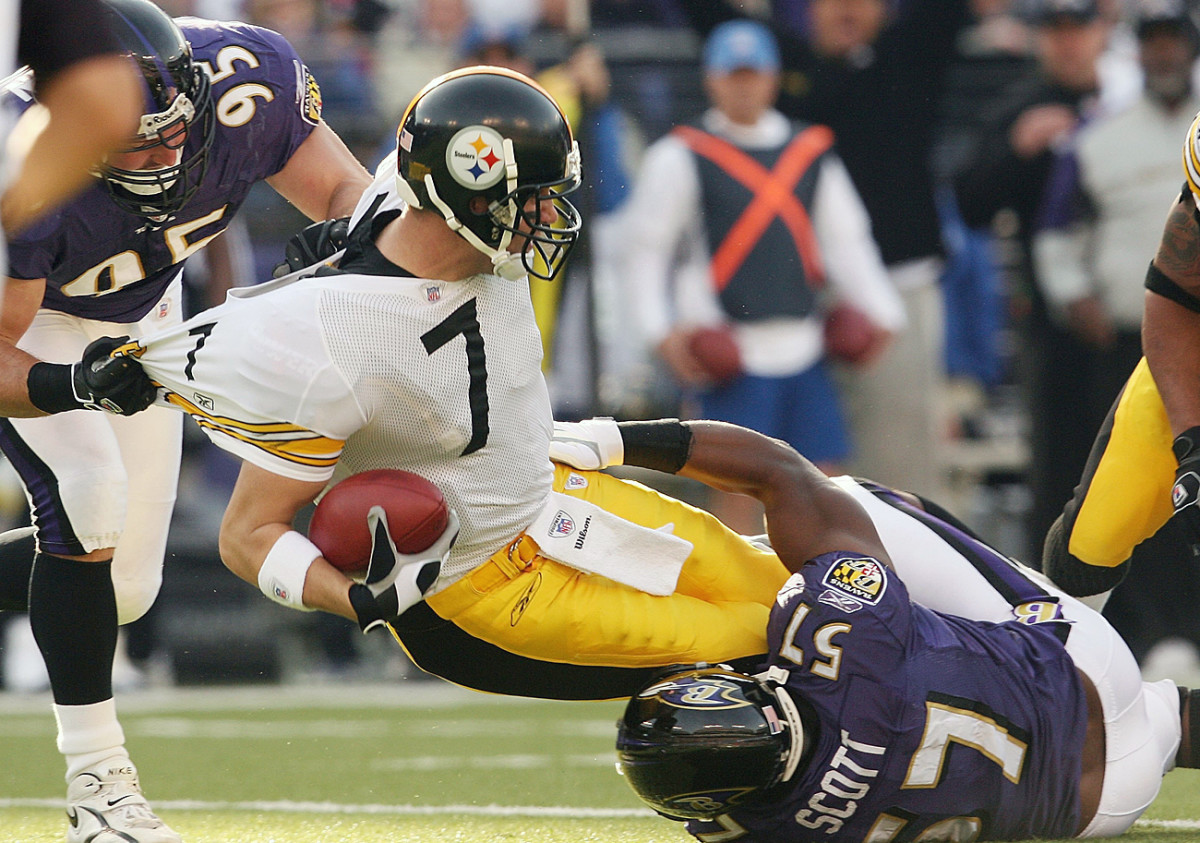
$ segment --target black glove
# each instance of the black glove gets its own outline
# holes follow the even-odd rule
[[[40,410],[52,414],[79,409],[101,410],[120,415],[132,415],[145,409],[155,400],[157,390],[136,360],[128,356],[112,357],[111,352],[130,341],[128,336],[118,337],[101,337],[87,346],[80,362],[69,364],[37,363],[31,368],[27,378],[27,389],[31,403]]]
[[[351,585],[349,597],[363,631],[368,632],[386,623],[391,623],[411,607],[422,600],[425,593],[436,580],[459,534],[460,523],[456,513],[450,509],[447,525],[440,537],[427,549],[413,554],[399,553],[390,535],[385,510],[375,505],[368,511],[368,525],[373,537],[371,557],[363,584]]]
[[[349,217],[313,222],[290,239],[285,247],[285,260],[277,265],[273,271],[273,277],[277,278],[290,273],[313,265],[332,256],[346,246],[349,229]]]
[[[1172,502],[1176,516],[1182,519],[1189,533],[1189,540],[1195,543],[1200,543],[1200,425],[1182,432],[1173,442],[1173,451],[1178,463],[1172,494]]]

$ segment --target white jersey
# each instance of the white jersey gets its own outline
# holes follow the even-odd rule
[[[175,330],[143,340],[141,362],[149,375],[167,390],[165,400],[189,412],[215,444],[271,472],[301,480],[325,481],[376,468],[413,470],[437,485],[462,521],[461,533],[437,587],[444,587],[512,541],[532,522],[551,490],[552,470],[548,455],[552,418],[547,388],[541,373],[541,345],[526,284],[481,274],[456,283],[391,276],[335,274],[232,290],[226,302],[193,318]]]

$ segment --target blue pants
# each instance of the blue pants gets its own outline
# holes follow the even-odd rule
[[[833,463],[845,461],[852,453],[841,401],[826,365],[822,360],[799,374],[783,377],[740,376],[728,385],[707,391],[699,395],[702,413],[705,418],[738,424],[785,441],[814,463]]]

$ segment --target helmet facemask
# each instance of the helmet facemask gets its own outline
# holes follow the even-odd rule
[[[149,0],[104,0],[110,27],[122,51],[139,67],[144,103],[137,133],[131,146],[113,155],[96,170],[116,203],[127,212],[145,218],[155,229],[169,221],[197,192],[206,173],[216,125],[209,74],[193,58],[192,49],[181,29],[163,10]],[[163,154],[145,155],[147,149],[170,150],[172,164],[162,165]],[[118,158],[141,152],[139,170],[129,167],[140,159]]]
[[[208,166],[208,152],[212,143],[215,125],[209,78],[201,68],[193,66],[191,92],[171,88],[164,92],[170,102],[163,110],[142,114],[136,144],[120,151],[125,153],[142,151],[151,146],[159,145],[171,150],[181,150],[179,159],[175,164],[160,168],[131,170],[105,163],[101,168],[101,174],[115,202],[129,212],[161,224],[184,207],[200,187]],[[197,139],[188,151],[188,141]]]

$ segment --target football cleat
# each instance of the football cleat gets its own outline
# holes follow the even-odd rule
[[[153,813],[140,789],[136,770],[129,758],[117,757],[96,765],[76,776],[69,784],[67,795],[67,815],[69,823],[66,843],[182,843],[180,836]]]

